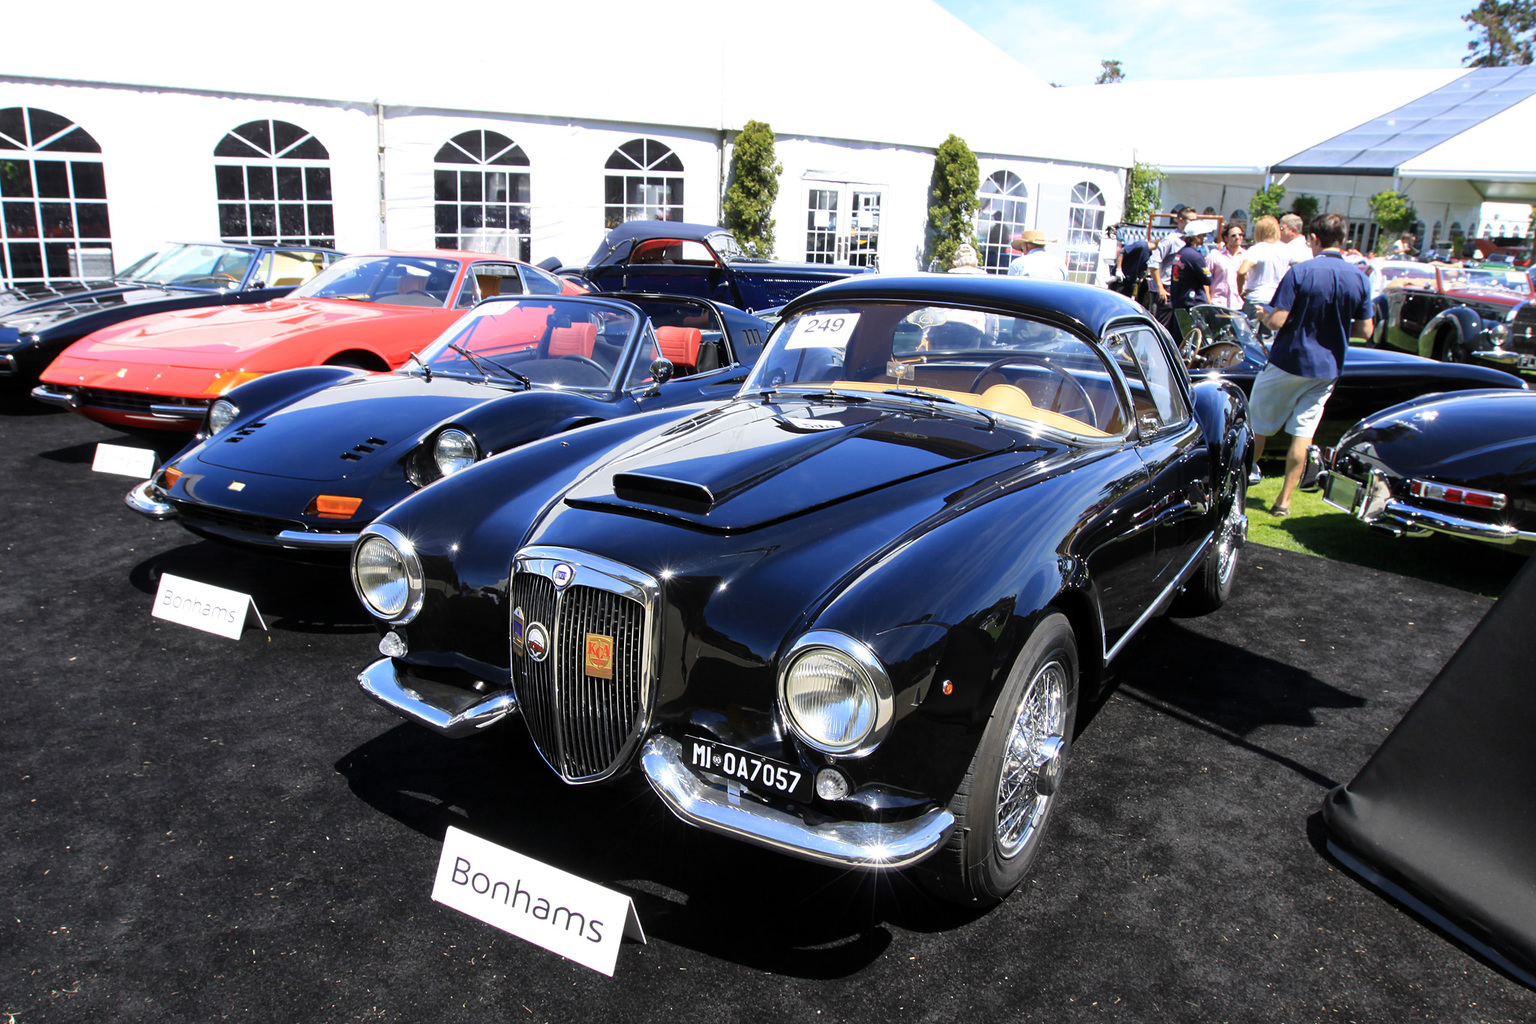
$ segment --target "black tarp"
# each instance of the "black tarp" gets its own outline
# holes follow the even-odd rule
[[[1528,986],[1536,987],[1536,558],[1532,558],[1352,781],[1329,792],[1322,808],[1331,850],[1345,868],[1441,928]]]

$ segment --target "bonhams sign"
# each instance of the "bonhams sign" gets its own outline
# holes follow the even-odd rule
[[[450,826],[447,831],[431,898],[611,977],[614,973],[620,942],[627,935],[644,943],[645,938],[630,898]]]

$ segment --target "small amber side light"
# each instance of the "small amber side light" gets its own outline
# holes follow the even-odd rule
[[[163,470],[162,477],[162,486],[167,489],[171,488],[183,475],[182,471],[173,467],[168,467]]]
[[[317,496],[310,504],[306,512],[324,518],[348,518],[355,514],[361,503],[361,497],[348,497],[322,494]]]

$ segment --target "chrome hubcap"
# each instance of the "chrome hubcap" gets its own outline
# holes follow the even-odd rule
[[[1222,522],[1218,540],[1218,571],[1220,582],[1224,585],[1229,582],[1235,570],[1239,550],[1245,541],[1248,523],[1246,512],[1246,489],[1240,485],[1233,489],[1228,512]]]
[[[1060,661],[1053,660],[1042,666],[1031,681],[1016,714],[1003,756],[998,789],[996,840],[1003,856],[1012,856],[1024,846],[1042,822],[1046,810],[1060,783],[1066,746],[1065,728],[1068,675]]]

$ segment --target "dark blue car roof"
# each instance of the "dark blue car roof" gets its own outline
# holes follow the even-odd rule
[[[589,268],[608,262],[608,257],[626,243],[636,239],[666,238],[671,239],[703,241],[707,236],[727,230],[718,226],[657,220],[632,220],[624,223],[608,232],[587,264]]]
[[[1111,322],[1135,315],[1147,320],[1146,310],[1128,298],[1110,290],[1087,285],[1002,276],[919,274],[898,276],[874,275],[849,277],[808,291],[785,305],[781,315],[787,318],[806,306],[845,301],[891,301],[988,306],[1001,309],[1015,308],[1022,312],[1050,319],[1066,318],[1082,325],[1099,338]]]

